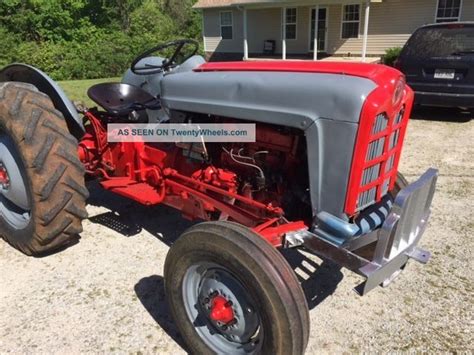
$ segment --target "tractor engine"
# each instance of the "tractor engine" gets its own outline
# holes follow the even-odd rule
[[[216,200],[250,214],[249,218],[253,218],[255,224],[269,213],[276,216],[280,214],[291,220],[304,220],[311,223],[311,204],[309,190],[306,145],[303,132],[295,129],[260,123],[256,125],[256,143],[111,143],[107,142],[107,124],[114,122],[92,110],[85,114],[91,124],[86,126],[87,133],[79,144],[79,156],[85,167],[88,174],[100,178],[103,187],[147,205],[163,203],[181,210],[184,216],[190,219],[202,219],[206,220],[225,219],[233,220],[220,208],[216,208]],[[237,123],[237,120],[218,117],[180,114],[187,121],[195,123]],[[207,199],[194,195],[190,188],[206,193]],[[185,186],[173,186],[178,181]]]
[[[285,216],[290,219],[302,219],[309,220],[311,216],[311,209],[306,154],[306,146],[303,134],[297,130],[270,125],[258,124],[256,131],[256,143],[209,144],[209,152],[211,161],[218,166],[235,173],[238,181],[238,192],[247,198],[282,208],[285,212]],[[229,123],[224,120],[216,120],[222,123]]]

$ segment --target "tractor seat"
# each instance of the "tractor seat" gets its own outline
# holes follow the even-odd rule
[[[104,109],[110,114],[114,116],[127,116],[134,111],[139,111],[147,109],[152,110],[157,110],[161,108],[161,105],[159,99],[152,96],[151,94],[136,86],[120,83],[103,83],[92,86],[87,93],[90,99],[92,100]]]

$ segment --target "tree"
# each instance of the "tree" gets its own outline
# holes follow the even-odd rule
[[[131,16],[132,12],[138,8],[144,1],[138,0],[102,0],[102,6],[106,11],[108,15],[114,18],[118,19],[120,26],[121,30],[127,32],[129,31],[131,23]]]
[[[13,62],[22,62],[36,66],[49,74],[55,79],[79,79],[115,76],[120,76],[137,54],[159,43],[179,38],[200,39],[201,16],[199,12],[191,9],[196,0],[37,0],[0,0],[0,66]]]

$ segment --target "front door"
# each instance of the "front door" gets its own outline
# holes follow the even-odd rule
[[[326,49],[327,39],[327,25],[328,9],[325,7],[320,7],[318,11],[317,21],[318,39],[318,52],[326,52],[327,48]],[[311,52],[314,51],[315,27],[316,17],[316,10],[314,7],[311,11],[311,21],[310,49]]]

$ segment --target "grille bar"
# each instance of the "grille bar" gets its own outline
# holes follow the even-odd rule
[[[360,211],[376,202],[386,195],[395,179],[397,172],[395,168],[396,163],[401,152],[401,145],[400,138],[404,123],[403,119],[405,116],[405,106],[390,118],[386,113],[379,114],[375,117],[368,142],[366,157],[362,173],[357,201],[356,211]]]

